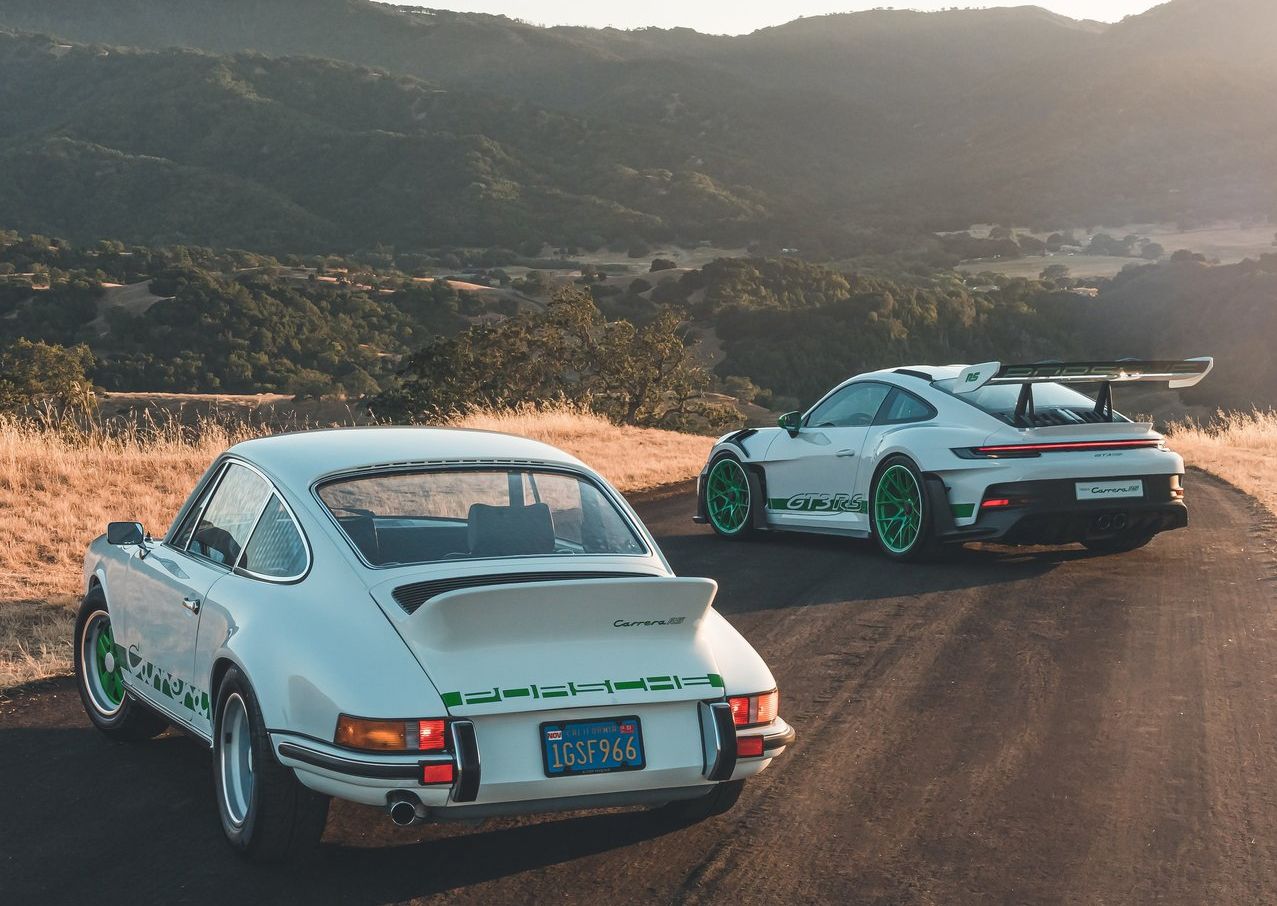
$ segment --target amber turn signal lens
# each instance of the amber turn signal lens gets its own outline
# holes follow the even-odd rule
[[[757,702],[754,723],[771,723],[778,715],[778,690],[773,691],[756,696]]]
[[[343,715],[339,717],[334,741],[338,745],[349,748],[372,751],[407,751],[407,722],[400,720],[377,720],[351,717]]]

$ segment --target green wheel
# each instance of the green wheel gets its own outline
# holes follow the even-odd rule
[[[109,736],[119,739],[138,741],[150,738],[164,731],[168,726],[168,721],[128,692],[124,683],[125,652],[116,641],[108,606],[101,588],[95,586],[83,599],[76,622],[75,635],[74,663],[78,689],[86,713],[94,725]]]
[[[880,549],[891,558],[904,560],[913,559],[930,552],[931,523],[921,475],[911,462],[901,456],[889,459],[877,477],[871,493],[870,515],[873,535]]]
[[[749,482],[742,463],[730,456],[723,456],[712,465],[706,479],[705,496],[706,512],[712,527],[720,536],[731,538],[742,538],[751,533],[753,504]]]

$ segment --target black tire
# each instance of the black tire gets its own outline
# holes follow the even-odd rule
[[[891,559],[899,561],[923,561],[936,558],[942,547],[936,539],[935,518],[928,498],[924,476],[913,461],[902,455],[893,455],[880,464],[871,485],[868,504],[868,519],[871,534],[880,552]],[[897,504],[887,504],[885,497],[898,482],[906,488],[911,488],[916,495],[908,502],[909,512],[917,511],[917,528],[910,531],[911,539],[906,543],[895,542],[886,536],[891,531],[880,527],[880,495],[884,495],[883,506],[890,513],[898,510]]]
[[[658,818],[675,826],[689,826],[725,813],[732,809],[739,799],[745,784],[744,780],[719,782],[710,793],[693,799],[675,801],[660,807],[656,810]]]
[[[1082,542],[1084,547],[1095,554],[1117,554],[1130,552],[1142,548],[1151,542],[1157,533],[1139,532],[1127,532],[1122,534],[1106,538],[1086,540]]]
[[[216,800],[223,831],[232,848],[247,859],[260,863],[276,863],[303,857],[315,849],[323,833],[330,799],[307,788],[275,758],[253,689],[237,668],[231,667],[220,684],[216,698],[213,769]],[[236,757],[238,752],[247,756],[246,771],[243,759]],[[226,778],[247,777],[246,783]]]
[[[125,652],[114,642],[110,629],[110,617],[106,598],[100,586],[93,586],[83,599],[77,616],[73,641],[75,674],[78,692],[87,715],[96,728],[113,739],[134,742],[147,740],[165,731],[170,721],[125,689],[123,682]],[[108,650],[104,663],[99,663],[98,643]]]
[[[731,454],[722,454],[713,461],[706,473],[705,488],[705,511],[712,529],[721,537],[731,540],[744,540],[756,535],[755,523],[757,509],[763,502],[756,499],[749,473],[741,461]],[[720,490],[716,483],[727,479],[731,484],[732,503],[728,504],[725,498],[715,492]],[[730,518],[726,515],[730,506]]]

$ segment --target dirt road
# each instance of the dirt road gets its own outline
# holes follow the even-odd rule
[[[211,792],[210,756],[192,741],[173,735],[136,748],[110,744],[89,728],[69,680],[23,690],[0,704],[0,773],[4,788],[0,841],[0,902],[383,903],[414,899],[472,903],[777,903],[1277,903],[1277,530],[1250,499],[1200,474],[1189,485],[1194,524],[1132,555],[1096,559],[1078,551],[967,550],[940,564],[905,568],[884,562],[862,543],[790,536],[732,545],[691,524],[688,493],[641,501],[638,506],[679,572],[719,578],[718,606],[771,662],[782,689],[782,711],[801,734],[786,759],[749,786],[734,812],[685,831],[665,831],[644,814],[615,813],[490,822],[478,828],[436,827],[399,831],[377,811],[337,803],[319,860],[302,868],[259,870],[237,863],[220,838]]]

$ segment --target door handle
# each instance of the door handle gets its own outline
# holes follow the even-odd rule
[[[199,614],[201,607],[201,602],[199,598],[185,597],[182,602],[183,606],[195,614]]]
[[[856,451],[851,449],[845,449],[837,452],[836,455],[838,457],[842,457],[847,458],[856,456]]]

